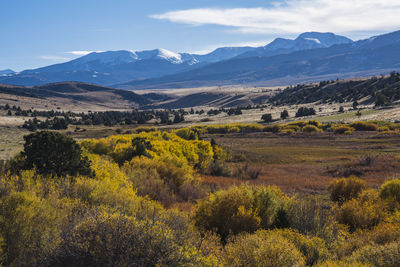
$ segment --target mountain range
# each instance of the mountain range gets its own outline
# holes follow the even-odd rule
[[[94,52],[68,62],[15,73],[10,70],[0,71],[0,83],[30,86],[36,86],[48,83],[64,81],[79,81],[126,89],[165,88],[172,88],[235,84],[269,84],[276,83],[285,84],[303,80],[319,80],[323,77],[345,77],[354,73],[371,74],[400,69],[400,31],[353,42],[348,38],[330,33],[309,32],[301,34],[294,40],[278,38],[265,46],[259,47],[222,47],[204,55],[185,53],[176,53],[163,49],[159,49],[144,51],[130,51],[126,50],[101,52]]]

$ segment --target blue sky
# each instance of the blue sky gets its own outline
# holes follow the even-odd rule
[[[18,71],[62,62],[78,57],[89,51],[125,50],[139,50],[163,48],[176,52],[205,52],[220,46],[237,45],[251,45],[256,46],[265,44],[277,37],[293,38],[301,32],[310,31],[329,31],[345,35],[355,40],[386,32],[400,30],[400,21],[398,17],[400,10],[400,1],[395,0],[214,0],[69,0],[15,0],[1,2],[0,9],[1,13],[0,20],[1,47],[0,52],[0,69],[10,68]]]

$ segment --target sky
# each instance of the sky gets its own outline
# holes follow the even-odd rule
[[[18,71],[64,62],[94,51],[123,50],[146,50],[161,48],[177,52],[205,53],[222,46],[260,46],[268,43],[277,37],[294,38],[300,33],[309,31],[332,32],[357,40],[392,31],[400,30],[400,0],[394,0],[11,0],[1,0],[0,9],[0,70],[9,68]]]

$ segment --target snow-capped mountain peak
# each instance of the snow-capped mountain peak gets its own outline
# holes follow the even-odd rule
[[[74,60],[76,64],[86,63],[90,62],[97,61],[100,63],[110,65],[115,65],[123,63],[128,63],[135,62],[138,58],[136,54],[129,51],[124,50],[120,50],[118,51],[94,52],[93,52],[87,55]]]

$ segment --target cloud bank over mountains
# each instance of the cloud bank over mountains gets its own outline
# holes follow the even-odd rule
[[[367,37],[368,32],[379,32],[395,30],[400,27],[400,21],[397,16],[400,12],[400,1],[396,0],[288,0],[281,2],[274,2],[271,7],[245,8],[201,8],[195,9],[177,10],[164,13],[151,15],[150,17],[156,19],[167,20],[171,22],[185,24],[194,26],[209,25],[217,25],[229,27],[240,33],[253,34],[275,34],[279,33],[296,34],[307,31],[314,30],[322,32],[334,32],[348,35],[352,38],[351,34],[359,35],[364,33]]]

